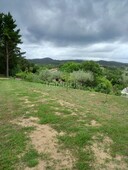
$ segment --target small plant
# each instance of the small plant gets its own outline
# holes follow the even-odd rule
[[[30,149],[23,157],[23,162],[25,162],[28,167],[35,167],[38,163],[38,159],[39,155],[37,151],[34,149]]]

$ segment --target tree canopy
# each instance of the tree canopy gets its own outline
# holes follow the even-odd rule
[[[22,53],[20,48],[17,46],[23,42],[21,40],[20,29],[17,29],[16,21],[15,21],[10,13],[6,14],[2,13],[0,13],[0,62],[0,74],[6,74],[7,78],[9,75],[13,75],[16,71],[18,69],[20,69],[21,63],[23,56],[24,53]],[[25,62],[27,62],[26,60]]]

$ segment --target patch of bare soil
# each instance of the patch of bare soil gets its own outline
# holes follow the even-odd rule
[[[41,93],[41,91],[34,89],[31,90],[36,93]]]
[[[64,115],[60,112],[55,112],[55,115],[59,116],[62,115]]]
[[[47,99],[43,98],[38,99],[35,103],[43,103],[47,101]]]
[[[66,133],[62,131],[59,133],[59,136],[63,136],[67,134]]]
[[[87,126],[98,127],[102,125],[100,124],[95,120],[90,120],[92,121],[88,124],[85,125]]]
[[[35,93],[43,94],[42,95],[46,96],[50,95],[48,93],[40,91],[40,90],[33,89],[31,90]]]
[[[90,96],[96,96],[96,94],[92,93],[90,93]]]
[[[74,112],[70,114],[73,116],[78,116],[77,113]]]
[[[40,161],[38,165],[37,166],[32,168],[27,167],[23,170],[46,170],[46,166],[47,166],[45,161]]]
[[[75,107],[77,106],[73,104],[63,100],[60,100],[58,101],[60,105],[68,108],[72,108],[76,111],[77,111],[79,110]]]
[[[20,100],[26,105],[24,106],[31,108],[29,107],[33,107],[37,105],[39,104],[37,103],[43,103],[47,101],[48,100],[43,97],[41,97],[33,103],[34,102],[29,101],[28,96],[23,96],[25,97],[21,97]]]
[[[104,137],[103,142],[99,142],[95,141],[95,142],[92,146],[91,148],[94,154],[95,160],[93,165],[95,169],[96,170],[118,170],[116,169],[121,170],[127,170],[127,166],[123,159],[125,159],[122,156],[118,155],[114,158],[113,159],[110,153],[110,145],[114,142],[108,137]],[[95,139],[96,139],[96,137],[92,138]]]
[[[30,100],[29,102],[28,96],[23,96],[25,97],[21,97],[20,100],[25,104],[23,105],[29,108],[34,107],[36,106],[36,102],[34,103],[33,104]],[[37,102],[38,102],[38,101],[37,100]]]
[[[30,104],[31,102],[27,99],[29,98],[25,98],[24,101],[25,104]]]
[[[28,99],[28,96],[24,96],[19,99],[22,101],[26,101],[24,100]],[[17,95],[19,95],[18,93]]]
[[[27,104],[27,107],[30,108],[36,106],[36,104]]]
[[[95,127],[96,126],[100,126],[102,125],[96,122],[98,121],[92,120],[90,125]]]
[[[58,143],[57,137],[58,133],[48,125],[41,125],[37,123],[39,120],[39,119],[34,117],[33,117],[26,118],[20,118],[12,122],[25,127],[35,127],[35,131],[34,129],[29,135],[30,139],[31,137],[31,142],[34,147],[39,153],[47,154],[51,157],[49,158],[51,159],[43,161],[41,160],[37,166],[33,168],[30,169],[34,170],[45,170],[47,165],[49,165],[57,170],[64,169],[72,169],[73,167],[74,158],[72,157],[71,153],[67,150],[62,151],[59,146]],[[28,166],[25,170],[29,170]]]

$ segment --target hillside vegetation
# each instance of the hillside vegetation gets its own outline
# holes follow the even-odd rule
[[[127,67],[119,68],[111,67],[113,68],[107,67],[101,67],[100,65],[93,61],[85,61],[87,62],[78,63],[72,62],[68,62],[57,67],[56,68],[52,66],[50,67],[45,65],[45,66],[40,67],[36,66],[36,65],[29,70],[18,72],[16,75],[17,78],[19,78],[32,82],[39,82],[44,84],[48,84],[56,86],[64,86],[68,88],[87,90],[109,94],[121,95],[121,91],[128,86],[128,69]]]
[[[56,169],[60,170],[64,169],[81,170],[128,170],[128,149],[127,145],[128,137],[128,99],[123,97],[108,95],[107,100],[105,94],[80,90],[44,85],[39,83],[27,82],[19,80],[8,79],[8,80],[1,79],[0,82],[0,169],[13,170],[19,169],[26,170],[51,170]]]

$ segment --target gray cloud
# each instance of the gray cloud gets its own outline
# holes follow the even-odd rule
[[[80,59],[81,53],[79,49],[83,48],[84,53],[88,54],[89,53],[96,56],[101,56],[101,52],[104,56],[109,55],[108,58],[114,56],[109,53],[113,52],[123,44],[128,44],[128,24],[127,20],[128,16],[128,0],[65,0],[26,0],[12,0],[14,1],[6,0],[1,0],[0,5],[0,12],[6,12],[10,11],[16,20],[23,36],[23,39],[26,45],[33,44],[37,44],[37,48],[41,48],[45,43],[50,45],[51,48],[58,49],[62,48],[67,50],[67,54],[70,58],[67,48],[76,48],[75,52]],[[128,53],[123,52],[125,53],[124,61],[128,61]],[[97,45],[95,44],[99,44],[95,50],[92,45]],[[100,44],[106,44],[106,47],[105,47]],[[115,47],[114,43],[119,44]],[[124,58],[120,54],[120,58]],[[90,48],[88,52],[88,46]],[[74,53],[72,56],[76,56]],[[120,61],[119,57],[117,57]],[[127,51],[126,49],[123,50]]]
[[[58,45],[72,45],[77,44],[77,45],[103,42],[110,41],[110,42],[118,40],[123,41],[126,37],[126,33],[128,28],[127,21],[126,12],[125,14],[124,10],[127,4],[127,0],[122,3],[122,1],[115,0],[117,1],[101,1],[79,0],[70,1],[72,0],[65,1],[51,0],[46,4],[44,9],[44,1],[38,1],[41,2],[37,5],[41,7],[36,9],[38,9],[32,23],[27,27],[28,32],[32,35],[35,41],[43,40],[50,41]]]

